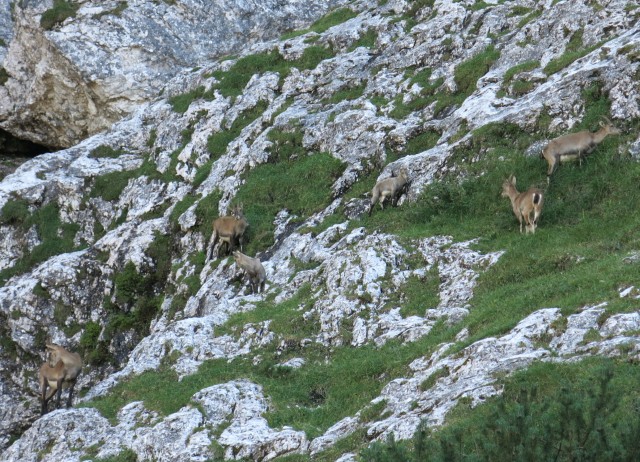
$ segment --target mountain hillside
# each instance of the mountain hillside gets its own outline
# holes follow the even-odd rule
[[[559,460],[634,460],[640,426],[640,277],[640,186],[640,8],[633,2],[612,0],[388,1],[347,1],[306,28],[244,47],[240,54],[209,60],[170,79],[159,97],[143,104],[106,130],[67,149],[37,156],[0,182],[0,459],[10,461],[35,461],[380,460],[547,460],[551,453]],[[38,371],[49,341],[80,353],[84,362],[73,407],[40,415]],[[238,265],[222,246],[211,248],[214,219],[241,207],[248,222],[242,252],[260,259],[267,275],[265,291],[253,294]],[[604,126],[615,132],[595,140],[581,161],[561,163],[549,177],[541,153],[551,139],[583,130],[595,133]],[[537,186],[545,199],[535,233],[522,233],[502,184],[512,174],[519,192]],[[375,183],[405,173],[409,179],[396,204],[371,205]]]

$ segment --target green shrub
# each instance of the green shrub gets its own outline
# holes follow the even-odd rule
[[[368,461],[437,461],[460,460],[487,461],[510,460],[545,461],[553,454],[553,460],[562,461],[586,460],[609,461],[634,460],[640,451],[640,442],[637,437],[640,426],[640,394],[636,385],[640,377],[637,368],[631,364],[618,363],[610,359],[597,358],[570,365],[552,364],[537,364],[507,379],[503,395],[471,409],[468,405],[460,404],[448,419],[449,424],[438,430],[431,430],[423,425],[417,431],[412,442],[395,442],[392,438],[385,443],[377,443],[362,451],[361,458]]]
[[[52,30],[56,25],[60,24],[70,17],[75,17],[77,11],[80,6],[73,2],[65,0],[53,0],[53,7],[42,14],[40,21],[41,27],[45,30]]]

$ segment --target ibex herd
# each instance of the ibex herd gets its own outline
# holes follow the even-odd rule
[[[213,223],[212,236],[206,252],[207,261],[212,258],[217,244],[219,246],[217,254],[232,254],[238,267],[244,272],[252,293],[264,292],[266,281],[266,272],[260,260],[242,253],[246,230],[249,224],[243,213],[243,206],[240,204],[233,207],[230,215],[217,218]],[[71,406],[74,387],[83,366],[82,358],[76,353],[72,353],[55,344],[47,344],[47,361],[41,365],[39,372],[40,395],[42,400],[41,415],[47,414],[47,404],[55,394],[57,398],[56,403],[59,408],[63,386],[69,390],[66,406]],[[608,136],[622,133],[608,119],[600,124],[601,128],[595,132],[583,131],[561,136],[551,140],[542,151],[541,156],[548,162],[547,183],[559,163],[569,160],[580,160],[587,155]],[[516,179],[513,174],[502,183],[502,196],[510,199],[513,211],[520,225],[520,234],[525,227],[526,234],[535,233],[545,198],[545,193],[540,189],[533,187],[524,192],[519,192],[516,188]],[[377,202],[384,211],[384,203],[388,200],[395,206],[408,187],[410,179],[406,167],[402,167],[398,175],[394,171],[392,176],[376,183],[372,190],[368,213],[369,217]]]
[[[586,130],[561,136],[551,140],[542,151],[540,156],[548,162],[547,181],[548,185],[551,176],[559,163],[577,159],[581,163],[583,158],[589,154],[609,135],[616,135],[622,132],[614,126],[609,119],[605,118],[600,123],[600,129],[594,132]],[[503,183],[502,196],[510,199],[514,213],[520,224],[520,230],[522,234],[522,226],[524,221],[526,233],[535,233],[538,219],[541,213],[544,200],[544,194],[542,190],[533,187],[523,193],[519,193],[516,188],[516,178],[512,175]]]

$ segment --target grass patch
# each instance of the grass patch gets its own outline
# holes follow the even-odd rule
[[[359,98],[363,95],[367,85],[366,81],[360,84],[353,87],[342,88],[336,92],[328,98],[322,100],[322,104],[337,104],[343,101],[349,101],[354,100]]]
[[[175,112],[180,113],[185,113],[193,101],[202,97],[205,96],[205,86],[200,86],[186,93],[174,96],[168,99],[169,104],[170,104]]]
[[[166,415],[176,411],[189,402],[194,393],[206,387],[242,377],[262,385],[266,396],[270,397],[272,405],[266,417],[271,427],[278,428],[287,425],[305,431],[310,438],[321,435],[327,428],[345,416],[352,415],[379,394],[384,382],[383,377],[395,377],[407,373],[406,366],[411,360],[432,351],[440,341],[451,338],[453,330],[435,327],[433,336],[405,345],[390,342],[381,348],[368,346],[356,349],[338,348],[331,352],[322,350],[316,354],[306,349],[307,364],[299,369],[282,368],[276,365],[280,360],[267,354],[260,364],[254,365],[250,358],[237,359],[230,363],[225,360],[205,361],[196,374],[184,378],[178,383],[175,373],[164,367],[157,371],[149,371],[113,388],[109,394],[81,405],[95,407],[106,417],[114,419],[118,410],[128,403],[137,400],[143,400],[146,407]]]
[[[9,78],[9,74],[8,73],[4,67],[0,67],[0,85],[5,85]]]
[[[53,6],[42,14],[40,21],[41,27],[45,30],[52,30],[54,27],[63,22],[68,18],[75,17],[76,13],[79,8],[79,5],[67,0],[53,0]]]
[[[369,48],[370,49],[374,48],[378,37],[378,35],[375,29],[369,28],[364,34],[360,36],[360,38],[349,47],[348,51],[352,51],[359,47]]]
[[[590,47],[584,47],[582,42],[583,30],[581,29],[574,33],[566,47],[565,52],[561,56],[550,61],[543,70],[548,75],[554,74],[565,68],[578,59],[581,58],[602,45],[602,42],[599,43]]]
[[[432,130],[427,130],[408,140],[401,156],[415,154],[423,152],[432,148],[436,145],[441,135],[438,131]]]
[[[252,255],[259,250],[264,250],[273,244],[274,220],[279,211],[285,209],[302,220],[326,207],[333,198],[331,186],[344,170],[344,165],[338,160],[326,153],[307,154],[302,144],[302,134],[297,131],[292,133],[273,131],[268,135],[274,143],[271,149],[270,162],[256,167],[245,175],[245,182],[238,191],[236,200],[246,205],[244,212],[249,222],[247,252]]]
[[[397,96],[394,103],[394,108],[389,115],[398,120],[402,119],[411,113],[422,109],[426,107],[437,100],[436,90],[444,83],[444,78],[439,78],[432,82],[430,80],[432,72],[431,68],[426,68],[419,71],[415,71],[411,77],[410,81],[410,85],[418,84],[422,87],[420,92],[415,98],[404,104],[402,95]]]
[[[321,34],[332,27],[343,23],[357,16],[359,14],[348,8],[340,8],[329,13],[316,21],[307,29],[297,31],[293,31],[282,35],[280,40],[284,40],[302,35],[303,35],[309,32],[313,32]]]
[[[453,94],[446,92],[438,96],[438,100],[434,110],[434,115],[437,116],[441,114],[448,108],[460,104],[475,91],[478,79],[487,73],[493,64],[500,57],[500,52],[490,45],[485,50],[468,60],[455,67],[454,74],[454,78],[457,88],[457,92]]]
[[[245,110],[236,118],[229,129],[214,133],[209,136],[207,143],[207,149],[212,156],[210,160],[214,162],[221,157],[225,153],[229,143],[237,138],[243,129],[261,116],[268,107],[268,102],[261,100],[253,108]]]
[[[2,210],[2,222],[20,226],[25,233],[34,226],[41,242],[30,251],[25,253],[13,266],[0,271],[0,285],[4,285],[10,277],[23,273],[54,256],[75,250],[74,239],[80,228],[78,224],[61,222],[59,204],[51,203],[34,210],[30,213],[25,202],[21,200],[7,202]]]
[[[533,83],[519,79],[514,81],[514,77],[518,74],[524,72],[528,72],[533,70],[540,66],[540,61],[527,61],[514,66],[507,70],[504,75],[503,82],[497,96],[502,96],[508,92],[511,85],[511,94],[514,96],[520,96],[526,93],[532,89],[534,85]]]
[[[100,145],[92,150],[89,154],[89,157],[98,158],[117,158],[125,152],[121,149],[115,149],[109,146],[105,145]]]
[[[251,55],[238,59],[234,65],[227,71],[216,71],[211,74],[219,81],[210,90],[218,89],[225,97],[236,97],[240,95],[253,75],[270,71],[279,73],[282,81],[289,73],[292,67],[296,67],[302,70],[315,68],[320,62],[333,56],[333,52],[321,46],[309,46],[304,51],[302,55],[298,60],[288,61],[275,49],[270,52]]]

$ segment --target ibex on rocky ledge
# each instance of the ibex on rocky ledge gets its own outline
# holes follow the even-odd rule
[[[242,251],[243,246],[244,234],[249,225],[243,213],[243,207],[242,204],[233,207],[231,216],[222,216],[213,221],[213,232],[210,245],[210,250],[207,254],[207,259],[213,258],[213,251],[218,241],[222,242],[219,246],[226,245],[226,254],[231,254],[237,245],[238,245]]]
[[[73,390],[83,366],[82,358],[76,353],[72,353],[60,346],[55,344],[47,344],[46,346],[48,353],[48,361],[42,364],[39,373],[39,379],[42,402],[41,415],[44,415],[47,411],[47,403],[57,391],[57,407],[60,407],[61,394],[63,386],[68,386],[69,392],[66,407],[71,407]],[[47,388],[51,389],[47,394]]]

